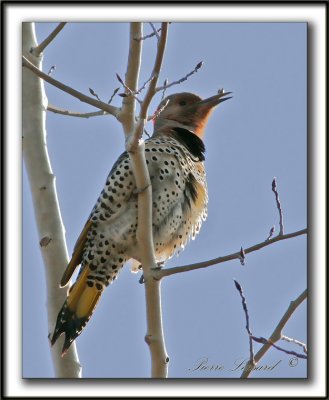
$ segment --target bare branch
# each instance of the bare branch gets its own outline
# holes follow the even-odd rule
[[[308,353],[306,344],[304,344],[304,343],[297,340],[293,338],[288,337],[285,335],[281,335],[281,340],[284,340],[288,342],[293,343],[302,347],[304,352],[305,352],[306,355]]]
[[[240,252],[236,252],[226,256],[220,257],[206,261],[188,265],[175,267],[166,269],[162,269],[154,272],[155,278],[158,279],[178,273],[190,271],[208,267],[214,265],[222,263],[236,259],[240,259]],[[262,248],[282,240],[285,240],[302,235],[307,234],[307,229],[303,229],[292,233],[283,235],[279,235],[271,239],[252,246],[246,249],[244,249],[244,253],[247,254],[261,249]]]
[[[125,93],[120,93],[119,96],[123,97],[127,97],[131,96],[141,104],[141,99],[140,101],[136,95],[140,92],[137,90],[132,90],[122,79],[119,75],[120,74],[116,74],[116,76],[119,82],[122,84],[126,91]]]
[[[83,102],[84,102],[102,110],[118,118],[118,116],[120,109],[98,100],[96,100],[91,97],[87,96],[80,92],[70,87],[51,77],[44,73],[32,64],[27,58],[23,56],[22,58],[23,66],[29,69],[42,79],[61,90],[69,94]]]
[[[119,90],[120,88],[119,87],[115,89],[114,90],[108,102],[108,104],[110,104],[115,96]]]
[[[164,98],[165,94],[167,85],[168,85],[168,79],[166,78],[163,85],[164,87],[161,99],[161,102]]]
[[[266,340],[268,339],[262,337],[258,337],[252,336],[252,340],[256,341],[256,342],[271,346],[277,349],[278,350],[283,352],[289,355],[293,355],[299,358],[306,359],[307,359],[307,356],[303,354],[297,353],[298,352],[288,350],[278,346],[269,340]]]
[[[139,38],[134,38],[134,40],[138,41],[142,41],[152,37],[156,35],[157,32],[157,35],[161,30],[161,28],[159,28],[156,30],[156,33],[154,31],[154,28],[152,33]],[[150,22],[151,27],[153,24],[151,26],[151,24]]]
[[[140,91],[136,90],[132,90],[122,81],[121,77],[117,74],[116,73],[117,78],[121,84],[122,84],[126,91],[125,93],[119,93],[119,96],[123,98],[129,97],[130,96],[140,104],[142,104],[142,101],[138,98],[136,94]]]
[[[274,192],[276,200],[277,207],[279,212],[280,221],[279,222],[280,226],[280,230],[279,235],[283,235],[284,233],[283,218],[283,214],[281,205],[277,188],[276,182],[276,178],[274,178],[272,182],[272,191]]]
[[[73,111],[61,109],[53,105],[48,104],[47,109],[47,111],[53,112],[54,113],[68,116],[84,118],[88,118],[98,116],[110,115],[107,112],[103,111],[98,111],[94,112],[84,113]]]
[[[284,327],[294,312],[297,308],[307,297],[307,289],[305,289],[295,300],[290,302],[290,304],[285,313],[275,328],[270,337],[267,341],[256,354],[254,358],[257,365],[259,361],[271,347],[271,346],[282,338],[282,331]],[[251,372],[251,366],[248,361],[246,365],[244,370],[240,378],[247,378]]]
[[[154,24],[150,22],[151,23],[149,23],[153,31],[153,33],[157,38],[158,42],[160,39],[160,37],[158,32],[159,30],[160,32],[161,28],[158,30],[155,28]]]
[[[156,92],[157,92],[168,89],[168,88],[172,86],[177,85],[187,80],[188,78],[189,77],[195,73],[202,67],[203,63],[203,60],[196,65],[196,66],[193,71],[190,72],[183,77],[178,80],[160,87],[156,88]]]
[[[161,35],[158,44],[157,54],[156,57],[152,73],[151,75],[152,79],[150,82],[148,89],[141,107],[139,116],[141,120],[147,120],[147,116],[148,108],[153,97],[157,91],[156,87],[158,80],[159,75],[163,60],[166,43],[168,30],[168,23],[162,23],[161,28]]]
[[[157,109],[153,115],[148,117],[147,120],[149,121],[157,118],[161,113],[167,106],[169,103],[169,98],[161,108]]]
[[[240,284],[235,280],[234,281],[235,285],[239,293],[242,300],[242,304],[245,315],[246,321],[246,328],[249,338],[249,344],[250,356],[248,364],[249,364],[254,367],[255,365],[253,342],[252,337],[253,339],[252,333],[250,329],[249,319],[249,315],[245,296],[244,296],[242,288]]]
[[[47,100],[43,81],[24,67],[22,73],[22,118],[23,140],[23,155],[30,186],[38,232],[40,248],[44,263],[47,291],[47,304],[48,332],[52,331],[59,310],[66,298],[66,289],[59,288],[60,277],[69,260],[65,239],[65,230],[63,224],[58,201],[56,187],[56,180],[53,173],[48,152],[45,129]],[[56,345],[50,349],[56,377],[63,378],[76,378],[81,377],[81,370],[75,342],[70,348],[65,359],[61,358],[61,347],[64,339],[60,339]],[[41,68],[41,57],[37,57],[30,52],[31,47],[36,47],[34,25],[33,23],[22,23],[22,50],[37,66]]]
[[[149,174],[145,159],[144,146],[143,147],[143,165],[147,179],[144,184],[149,182],[150,184],[145,194],[141,193],[138,198],[138,228],[141,241],[147,244],[145,257],[146,263],[142,262],[145,281],[146,306],[147,318],[147,332],[145,340],[149,347],[152,361],[152,377],[163,378],[167,377],[169,358],[166,351],[163,331],[161,301],[161,282],[154,279],[152,273],[157,267],[154,251],[153,241],[152,218],[152,190]],[[139,123],[135,132],[135,136],[130,144],[132,150],[142,135],[144,128],[145,121],[147,120],[148,107],[155,93],[155,90],[163,60],[167,37],[168,27],[168,23],[161,23],[161,35],[158,41],[157,52],[151,76],[152,77],[140,109],[139,118]],[[143,220],[139,218],[144,213]]]
[[[122,111],[118,118],[122,122],[126,136],[126,148],[129,154],[138,192],[138,225],[136,235],[139,246],[145,286],[147,323],[147,331],[145,339],[151,353],[152,377],[167,377],[169,359],[166,352],[164,340],[162,323],[161,300],[160,281],[153,279],[152,271],[157,267],[154,252],[152,226],[152,192],[151,183],[145,157],[145,143],[140,139],[143,133],[150,101],[155,93],[155,89],[163,58],[167,35],[167,24],[163,22],[156,56],[149,87],[140,108],[139,121],[135,123],[135,101],[134,96],[124,97]],[[137,37],[142,37],[141,30],[141,24],[132,23],[129,53],[125,84],[133,94],[137,90],[138,74],[140,64],[141,46],[141,41],[133,40]]]
[[[139,94],[147,85],[148,84],[153,80],[151,79],[155,79],[154,78],[151,74],[151,77],[145,82],[144,83],[140,89],[138,89],[137,94]]]
[[[66,22],[62,22],[55,28],[47,38],[36,47],[33,49],[33,53],[35,56],[39,56],[44,50],[55,38],[58,34],[64,27],[66,24]]]
[[[119,82],[127,87],[132,92],[137,90],[139,74],[141,62],[141,57],[142,45],[140,41],[135,40],[136,38],[141,37],[141,23],[131,23],[130,27],[130,42],[127,66],[127,69],[124,82],[118,74],[117,75]],[[127,141],[134,132],[135,130],[135,113],[136,105],[134,96],[128,96],[123,98],[123,100],[121,112],[118,117],[119,121],[122,123]]]

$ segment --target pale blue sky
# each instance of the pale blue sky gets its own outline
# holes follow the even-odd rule
[[[205,139],[207,172],[209,192],[209,216],[196,240],[190,243],[181,255],[170,260],[168,266],[183,265],[231,253],[264,240],[273,224],[278,229],[278,215],[271,187],[272,178],[276,176],[283,209],[286,233],[306,228],[307,129],[306,74],[307,25],[303,23],[175,23],[170,25],[168,42],[160,82],[176,80],[192,70],[199,61],[204,60],[204,66],[186,82],[168,90],[168,94],[188,90],[205,97],[215,94],[220,87],[233,92],[234,97],[217,108],[210,119]],[[248,256],[244,268],[236,261],[167,278],[162,283],[163,318],[167,350],[170,357],[169,377],[200,378],[239,377],[240,373],[232,370],[238,361],[249,357],[249,349],[244,316],[239,295],[234,286],[233,279],[238,280],[244,289],[250,313],[252,333],[257,336],[269,336],[290,303],[306,288],[306,236],[275,244]],[[58,194],[70,254],[81,230],[102,188],[110,168],[124,148],[124,138],[119,124],[112,116],[87,119],[70,118],[49,113],[47,119],[49,153],[56,178]],[[149,351],[143,340],[146,331],[144,289],[138,282],[139,276],[131,274],[126,266],[116,282],[107,289],[93,317],[77,342],[84,377],[148,377],[150,373]],[[45,52],[44,71],[56,64],[53,77],[87,94],[90,87],[106,102],[118,84],[115,74],[125,75],[129,25],[122,23],[73,23],[67,25]],[[23,377],[53,377],[53,372],[48,345],[47,332],[45,279],[29,190],[24,170],[23,188]],[[295,368],[289,366],[289,356],[272,349],[259,364],[269,366],[281,361],[273,371],[252,373],[252,377],[306,377],[306,362],[301,359]],[[46,84],[46,90],[50,104],[78,111],[95,111],[90,107]],[[286,327],[284,334],[306,342],[306,304],[302,304]],[[141,83],[149,77],[153,63],[155,38],[145,41]],[[216,372],[191,371],[198,360],[206,356],[212,364],[224,366],[224,371]],[[56,24],[39,23],[36,27],[39,42],[50,33]],[[282,347],[301,351],[283,341]],[[161,96],[152,103],[151,111],[155,110]],[[119,106],[121,98],[115,97],[113,104]],[[151,31],[146,23],[145,32]]]

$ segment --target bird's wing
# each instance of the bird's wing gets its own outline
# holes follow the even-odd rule
[[[127,201],[133,192],[135,186],[135,182],[131,170],[128,152],[123,152],[113,166],[107,178],[105,186],[98,199],[75,245],[71,259],[64,273],[60,283],[61,288],[68,283],[76,269],[82,261],[83,253],[87,239],[89,239],[92,232],[91,229],[93,226],[97,226],[97,223],[103,221],[109,221],[122,212],[121,201]],[[131,184],[129,188],[125,187],[120,181],[126,178],[125,174],[129,176]]]
[[[75,245],[71,260],[70,261],[62,277],[60,284],[61,287],[64,287],[68,283],[77,267],[81,263],[82,259],[83,250],[85,243],[87,239],[88,232],[91,227],[93,223],[90,218],[85,225]]]

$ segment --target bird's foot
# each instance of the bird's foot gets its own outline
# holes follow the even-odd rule
[[[161,270],[164,265],[164,264],[163,260],[162,262],[157,262],[157,267],[151,269],[154,270]]]

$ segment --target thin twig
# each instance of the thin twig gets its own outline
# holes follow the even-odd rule
[[[252,337],[253,339],[252,333],[250,329],[249,316],[246,300],[245,296],[244,296],[242,287],[241,286],[235,279],[234,282],[237,289],[239,292],[242,302],[243,309],[245,314],[246,322],[246,329],[248,333],[249,339],[249,346],[250,356],[249,361],[248,363],[254,367],[255,365],[253,342]]]
[[[167,106],[169,103],[169,98],[162,107],[156,110],[154,114],[148,117],[147,120],[148,121],[156,119]]]
[[[161,30],[161,36],[158,45],[157,54],[152,73],[151,75],[152,79],[150,82],[147,92],[144,99],[143,104],[140,111],[140,118],[146,120],[147,116],[147,111],[151,101],[153,97],[157,91],[156,87],[161,67],[163,60],[166,42],[167,33],[168,29],[168,23],[163,23]]]
[[[48,72],[49,77],[56,68],[56,66],[55,65],[51,66],[51,67]]]
[[[153,32],[149,34],[139,38],[134,38],[134,40],[138,41],[142,41],[144,40],[152,37],[155,36],[155,32],[153,30]],[[158,28],[157,31],[157,33],[161,31],[161,28]]]
[[[151,74],[151,77],[145,82],[144,83],[141,88],[139,88],[136,94],[142,93],[141,92],[147,85],[148,84],[153,80],[151,79],[155,79],[154,78]]]
[[[178,80],[173,82],[169,84],[164,85],[156,88],[156,92],[157,92],[168,89],[168,88],[181,83],[187,80],[188,78],[189,77],[195,73],[202,67],[203,63],[203,61],[202,61],[198,63],[194,69],[183,77]]]
[[[51,77],[44,73],[33,65],[27,58],[23,56],[22,61],[23,66],[29,69],[42,79],[61,90],[69,94],[83,102],[87,103],[108,113],[116,117],[118,116],[120,109],[98,100],[96,100],[91,97],[87,96],[80,92],[70,87]]]
[[[275,231],[275,226],[273,226],[270,230],[269,234],[266,240],[267,241],[268,241],[272,238]]]
[[[142,86],[137,90],[131,90],[117,73],[116,76],[118,80],[123,86],[126,89],[127,93],[118,94],[122,97],[132,96],[141,104],[142,102],[136,95],[140,94],[145,87],[154,79],[154,76],[152,74],[150,78],[146,80]]]
[[[294,312],[297,308],[307,297],[307,288],[293,301],[291,301],[289,306],[281,319],[275,328],[268,340],[270,343],[265,343],[261,348],[256,354],[254,358],[256,365],[260,360],[271,347],[271,346],[282,338],[282,331],[284,327]],[[251,372],[250,364],[247,363],[241,376],[241,378],[247,378]]]
[[[103,111],[99,111],[86,113],[76,112],[74,111],[61,109],[53,105],[49,104],[48,105],[46,110],[54,113],[68,116],[84,118],[88,118],[98,116],[110,115],[107,112]]]
[[[306,344],[304,344],[304,343],[297,340],[293,338],[291,338],[285,335],[282,335],[281,338],[281,340],[284,340],[288,342],[293,343],[302,347],[304,352],[305,352],[306,355],[308,353]]]
[[[116,76],[119,82],[122,84],[126,91],[125,93],[119,93],[119,96],[124,98],[127,97],[131,96],[134,99],[140,104],[143,102],[137,97],[138,90],[132,90],[122,79],[119,75],[120,74],[116,74]]]
[[[193,264],[192,264],[154,271],[155,279],[161,279],[164,277],[172,275],[183,272],[195,270],[208,267],[214,265],[222,263],[236,259],[240,259],[240,252],[236,252],[229,255]],[[302,235],[307,234],[307,229],[303,229],[292,233],[283,235],[279,235],[271,239],[252,246],[246,249],[244,249],[244,253],[247,254],[258,250],[279,241],[288,239]]]
[[[165,79],[163,86],[164,86],[163,93],[162,92],[161,102],[164,98],[165,94],[168,83],[168,79]]]
[[[278,346],[269,340],[263,337],[259,337],[251,336],[252,340],[256,341],[256,342],[272,346],[273,347],[280,351],[281,351],[289,355],[293,355],[299,358],[306,359],[307,359],[307,355],[302,354],[282,348],[283,347]]]
[[[120,88],[119,87],[115,89],[114,90],[108,102],[106,103],[110,104],[118,91],[119,91]]]
[[[152,78],[149,85],[143,101],[140,108],[139,119],[141,123],[135,137],[130,144],[130,148],[133,149],[137,144],[139,139],[142,135],[144,128],[145,121],[147,121],[147,114],[150,103],[153,97],[157,91],[156,88],[161,67],[163,60],[165,48],[168,29],[168,23],[162,23],[161,28],[161,35],[158,44],[157,52],[155,61],[151,76]]]
[[[47,38],[36,47],[33,50],[33,52],[35,56],[39,56],[44,50],[54,39],[58,34],[64,27],[66,24],[66,22],[62,22],[55,28]]]
[[[159,42],[160,38],[158,31],[155,27],[153,23],[150,22],[149,24],[151,27],[153,31],[153,33],[157,38],[157,39]],[[161,29],[160,27],[160,29],[159,32]]]
[[[272,182],[272,191],[274,192],[276,200],[277,208],[278,208],[280,221],[279,220],[280,228],[279,235],[283,235],[284,234],[283,215],[282,208],[279,197],[278,191],[277,189],[276,178],[274,178]]]
[[[149,138],[151,137],[151,136],[145,128],[143,133]]]
[[[96,92],[91,88],[89,88],[89,90],[90,94],[96,98],[97,98],[97,100],[101,101],[101,100]]]
[[[118,80],[123,86],[128,93],[125,93],[131,95],[132,95],[136,93],[138,91],[135,91],[129,88],[122,78],[120,76],[117,72],[116,75],[116,76]]]
[[[240,255],[239,259],[240,257],[240,262],[243,267],[245,264],[245,252],[243,248],[241,247],[240,251]]]

